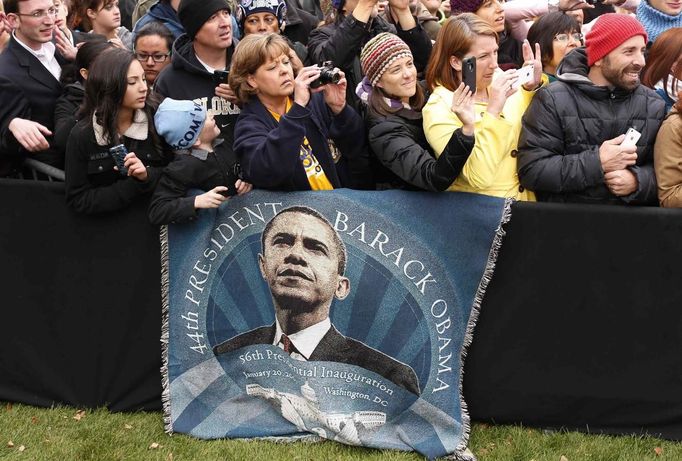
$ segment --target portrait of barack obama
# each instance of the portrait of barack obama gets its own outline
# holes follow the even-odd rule
[[[376,373],[414,394],[420,395],[419,383],[413,368],[361,342],[343,335],[332,324],[329,317],[331,305],[334,298],[341,301],[347,297],[351,288],[350,280],[344,275],[346,267],[346,248],[336,231],[327,219],[313,209],[301,205],[280,210],[266,225],[261,236],[262,253],[258,257],[261,274],[269,286],[275,310],[275,323],[257,328],[229,339],[215,346],[213,350],[216,355],[227,353],[249,345],[268,344],[278,346],[295,359],[306,361],[328,361],[345,363],[358,366]]]

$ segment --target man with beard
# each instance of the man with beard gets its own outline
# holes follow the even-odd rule
[[[282,210],[266,225],[261,236],[262,252],[259,256],[260,271],[270,289],[275,310],[275,323],[252,330],[232,338],[214,347],[215,355],[231,352],[243,347],[256,344],[270,344],[280,348],[294,359],[304,361],[323,361],[340,362],[358,366],[374,372],[413,393],[419,395],[419,383],[412,368],[365,344],[341,334],[330,321],[329,314],[333,298],[344,300],[350,292],[350,280],[344,276],[346,264],[346,248],[332,225],[318,212],[308,207],[296,206]]]
[[[600,17],[586,37],[586,46],[575,50],[566,55],[557,70],[557,81],[548,87],[539,90],[524,116],[518,151],[518,172],[521,186],[534,191],[539,201],[655,205],[657,201],[656,181],[653,169],[653,146],[657,132],[665,114],[664,102],[654,91],[640,84],[639,74],[644,66],[647,35],[641,24],[629,15],[605,14]],[[637,130],[641,135],[635,146],[623,142],[629,127]]]

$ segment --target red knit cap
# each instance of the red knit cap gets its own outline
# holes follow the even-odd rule
[[[588,61],[588,66],[591,66],[632,37],[639,35],[643,36],[645,43],[649,40],[644,28],[640,22],[630,15],[614,13],[600,15],[587,35],[585,44]]]

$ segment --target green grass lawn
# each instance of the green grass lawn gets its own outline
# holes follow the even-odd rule
[[[158,460],[169,461],[192,460],[284,460],[291,461],[314,460],[422,460],[417,454],[349,447],[333,442],[311,443],[276,443],[260,441],[203,441],[180,435],[169,436],[163,432],[162,414],[158,413],[110,413],[106,410],[82,411],[66,407],[43,409],[23,405],[3,403],[0,407],[0,460],[48,460],[52,461],[91,460]],[[480,460],[530,461],[625,460],[682,460],[682,444],[645,437],[613,437],[581,434],[572,432],[549,432],[514,426],[492,426],[480,424],[473,426],[470,447]]]

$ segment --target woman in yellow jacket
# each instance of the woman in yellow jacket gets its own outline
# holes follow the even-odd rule
[[[546,83],[546,76],[543,79],[539,45],[535,45],[535,55],[527,41],[523,46],[525,65],[534,64],[532,80],[520,86],[515,84],[522,72],[511,70],[504,72],[499,69],[497,63],[498,36],[487,22],[468,12],[451,18],[442,27],[430,58],[426,73],[427,84],[432,93],[423,110],[424,131],[427,139],[437,156],[442,152],[454,131],[463,125],[451,108],[458,103],[453,100],[455,90],[462,80],[462,61],[472,56],[476,57],[475,142],[473,150],[462,171],[448,190],[469,192],[532,201],[536,200],[534,193],[523,188],[518,181],[516,153],[522,117],[536,90]]]

